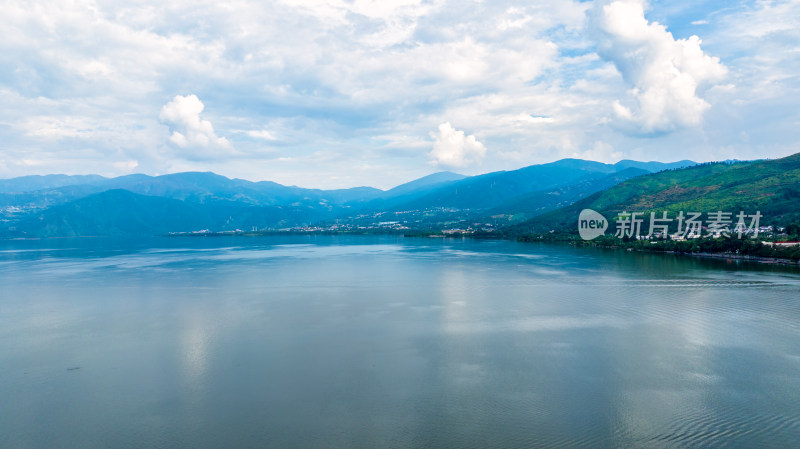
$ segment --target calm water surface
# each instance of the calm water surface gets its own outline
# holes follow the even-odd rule
[[[796,447],[800,438],[800,276],[797,271],[675,257],[506,242],[382,237],[297,237],[249,238],[166,238],[133,242],[99,239],[0,242],[0,448],[442,447],[743,447]]]

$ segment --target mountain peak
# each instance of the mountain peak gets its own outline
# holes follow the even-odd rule
[[[395,195],[410,193],[425,188],[457,181],[467,178],[467,176],[448,171],[442,171],[440,172],[434,173],[400,185],[388,190],[387,193]]]

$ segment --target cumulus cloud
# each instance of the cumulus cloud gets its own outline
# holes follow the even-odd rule
[[[444,167],[453,168],[463,168],[481,161],[486,153],[486,149],[484,145],[476,139],[474,135],[465,136],[464,131],[457,130],[448,122],[438,125],[438,132],[430,134],[435,140],[430,156],[432,164]]]
[[[707,55],[701,48],[701,40],[696,35],[686,39],[675,39],[666,27],[656,22],[649,22],[645,17],[646,3],[642,0],[616,0],[597,6],[592,18],[594,26],[599,35],[598,52],[603,58],[613,63],[632,88],[629,92],[632,97],[612,104],[615,114],[625,122],[636,125],[641,132],[648,133],[668,132],[680,127],[698,126],[710,104],[698,95],[698,88],[714,84],[725,77],[727,70],[718,58]]]
[[[252,138],[266,140],[277,140],[272,133],[266,130],[249,130],[244,133]]]
[[[171,144],[180,149],[189,150],[186,157],[190,159],[207,159],[229,154],[233,148],[231,144],[226,138],[217,136],[210,121],[201,119],[200,115],[204,108],[203,104],[196,95],[182,96],[178,95],[170,102],[163,106],[159,115],[161,122],[168,125],[173,133],[168,137]]]
[[[580,152],[576,152],[572,154],[572,157],[576,158],[608,163],[615,163],[622,159],[623,153],[616,150],[613,146],[601,141],[596,141],[591,149]]]
[[[637,2],[617,0],[513,0],[472,2],[469,8],[456,8],[454,0],[236,0],[234,9],[223,3],[175,1],[166,6],[154,0],[130,2],[37,0],[35,8],[22,0],[9,0],[0,5],[0,66],[7,68],[0,80],[0,177],[71,170],[112,176],[127,173],[129,161],[139,163],[135,170],[153,174],[182,170],[213,170],[230,176],[281,181],[311,187],[390,186],[427,173],[436,125],[449,121],[491,143],[493,157],[481,160],[481,170],[503,170],[580,154],[603,159],[621,151],[622,157],[643,159],[764,158],[795,151],[800,54],[797,50],[799,0],[772,0],[697,9],[692,2],[655,2],[648,8]],[[211,110],[159,121],[158,111],[178,93],[221,99]],[[668,26],[701,34],[705,42],[674,39],[663,26],[646,21],[646,16],[669,18]],[[723,83],[696,68],[722,66],[702,52],[712,48],[731,70]],[[614,20],[612,5],[628,5],[630,19]],[[335,160],[308,162],[319,149],[340,155]],[[688,26],[693,19],[709,19],[708,26]],[[725,148],[711,157],[710,147]],[[689,125],[683,132],[663,132]],[[273,163],[281,157],[297,162]],[[752,142],[738,137],[745,130]],[[609,153],[598,140],[614,148]],[[592,26],[585,27],[588,10]]]

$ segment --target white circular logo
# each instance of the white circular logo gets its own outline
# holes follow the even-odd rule
[[[580,212],[578,222],[578,226],[580,237],[585,240],[591,240],[604,234],[608,227],[608,221],[602,214],[590,209],[585,209]]]

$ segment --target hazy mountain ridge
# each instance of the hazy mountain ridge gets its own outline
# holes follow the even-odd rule
[[[256,182],[229,178],[209,172],[186,172],[159,176],[129,175],[116,178],[55,176],[43,180],[5,180],[6,184],[34,188],[38,185],[63,184],[34,191],[0,194],[0,203],[7,236],[114,235],[197,231],[203,229],[216,231],[262,229],[280,229],[334,222],[347,222],[348,217],[360,217],[369,226],[374,215],[374,222],[388,220],[392,211],[417,211],[433,223],[467,219],[487,220],[490,215],[506,215],[517,218],[496,220],[500,227],[568,204],[622,181],[649,173],[643,166],[655,170],[669,168],[687,161],[670,164],[627,161],[611,164],[572,159],[469,177],[450,172],[435,173],[385,191],[369,187],[333,190],[308,189],[265,181]]]
[[[596,192],[606,189],[629,179],[649,174],[650,172],[644,169],[632,167],[628,167],[616,172],[607,174],[603,173],[591,174],[568,185],[559,187],[551,190],[531,192],[514,197],[490,210],[486,215],[511,214],[508,222],[516,222],[539,215],[551,210],[568,205]]]
[[[309,223],[331,216],[329,211],[293,206],[251,206],[234,203],[193,203],[170,198],[142,195],[122,189],[112,189],[60,205],[26,217],[6,231],[7,236],[13,237],[34,236],[110,236],[166,234],[170,232],[188,232],[208,230],[242,230],[289,227],[300,223]]]
[[[32,209],[40,209],[69,202],[89,195],[113,189],[122,189],[143,195],[158,196],[196,203],[228,201],[260,206],[269,205],[287,205],[295,203],[306,204],[324,202],[334,204],[342,204],[375,198],[384,191],[369,187],[333,190],[308,189],[283,185],[269,181],[254,182],[238,179],[231,179],[209,172],[185,172],[154,177],[140,174],[122,176],[115,178],[101,178],[89,183],[77,183],[51,188],[11,193],[0,193],[0,207],[26,206]],[[7,180],[9,184],[15,184],[15,180]]]
[[[21,193],[61,187],[80,184],[91,184],[103,181],[109,179],[98,175],[70,175],[53,174],[49,175],[32,175],[19,177],[8,179],[0,179],[0,193]]]

